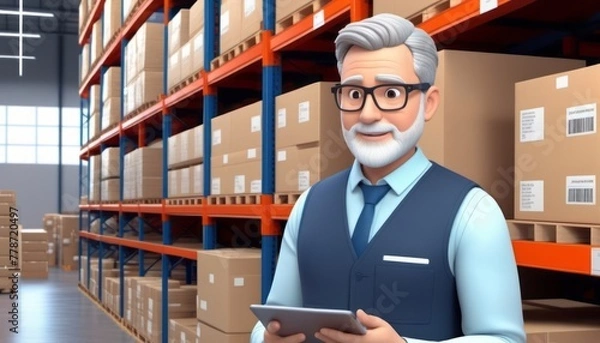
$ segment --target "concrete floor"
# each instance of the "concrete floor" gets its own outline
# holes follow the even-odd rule
[[[10,332],[11,325],[8,321],[11,316],[9,312],[13,302],[8,294],[0,294],[0,342],[5,343],[107,343],[131,343],[137,341],[118,325],[77,288],[78,272],[64,272],[55,268],[51,268],[48,280],[20,280],[18,296],[18,335]]]

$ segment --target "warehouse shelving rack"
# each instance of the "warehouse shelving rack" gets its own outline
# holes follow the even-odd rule
[[[143,252],[152,252],[161,255],[163,271],[169,271],[174,266],[184,261],[188,269],[188,282],[190,278],[191,261],[196,259],[195,250],[174,245],[171,234],[171,218],[179,216],[202,217],[202,249],[216,248],[216,218],[258,218],[261,224],[262,266],[262,300],[266,298],[272,281],[282,224],[289,216],[292,205],[273,204],[275,165],[274,161],[275,123],[275,97],[282,93],[282,55],[289,49],[303,42],[315,41],[314,45],[318,50],[320,43],[315,37],[333,26],[366,18],[371,12],[371,3],[367,0],[332,0],[325,4],[319,14],[323,20],[317,20],[317,14],[310,15],[275,35],[275,0],[263,0],[263,29],[260,42],[216,69],[211,70],[211,63],[218,50],[217,17],[221,1],[204,0],[205,9],[204,68],[200,73],[198,79],[173,94],[169,94],[166,86],[167,58],[164,59],[164,91],[158,102],[133,117],[124,117],[122,96],[121,101],[121,120],[117,126],[104,131],[84,144],[82,127],[82,148],[80,154],[80,176],[85,183],[84,162],[109,146],[120,146],[120,174],[122,178],[125,146],[132,143],[128,137],[137,137],[137,147],[145,146],[147,125],[158,122],[163,140],[163,199],[157,204],[123,202],[123,182],[120,183],[120,202],[112,204],[80,204],[80,253],[86,243],[88,258],[97,250],[99,258],[117,251],[112,247],[117,247],[121,271],[121,294],[123,294],[123,265],[137,254],[140,262],[139,274],[144,276]],[[262,121],[262,190],[259,205],[214,205],[205,200],[210,196],[211,118],[220,114],[217,110],[217,98],[220,86],[250,68],[259,69],[262,76],[261,97],[263,102]],[[172,205],[168,203],[167,163],[168,159],[168,138],[172,133],[172,111],[192,99],[200,99],[202,103],[202,122],[204,126],[204,197],[200,205]],[[533,4],[537,0],[499,0],[496,8],[482,14],[480,10],[480,0],[463,0],[459,5],[447,9],[418,25],[429,32],[440,45],[461,46],[453,42],[454,38],[468,31]],[[162,8],[164,14],[165,34],[165,57],[168,49],[167,25],[174,8],[181,3],[174,0],[140,0],[137,6],[99,58],[83,81],[79,90],[82,101],[82,122],[87,122],[86,109],[90,86],[101,82],[101,76],[107,67],[115,65],[124,66],[124,48],[139,27],[154,13]],[[563,244],[514,240],[513,244],[518,265],[586,275],[590,275],[592,246],[587,245]],[[142,229],[137,240],[123,237],[125,227],[130,220],[137,218],[141,228],[144,223],[143,215],[159,215],[162,222],[162,243],[145,242]],[[97,0],[82,31],[79,41],[81,45],[89,41],[93,22],[103,19],[103,0]],[[109,216],[118,216],[119,230],[116,237],[103,234],[103,223]],[[163,273],[163,313],[167,313],[167,283],[168,273]],[[101,218],[100,235],[89,232],[90,222],[96,217]],[[80,195],[84,195],[87,185],[80,184]],[[162,316],[163,329],[168,327],[167,317]],[[167,342],[168,329],[163,331],[163,342]],[[123,296],[119,313],[123,317]],[[85,222],[83,213],[90,213]],[[525,37],[520,42],[527,43]]]

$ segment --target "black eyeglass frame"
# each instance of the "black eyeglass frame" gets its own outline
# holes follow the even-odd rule
[[[367,87],[358,85],[346,84],[347,85],[337,84],[332,87],[331,90],[335,99],[336,105],[340,111],[349,112],[359,112],[364,108],[368,94],[371,95],[374,103],[379,110],[386,112],[391,112],[400,110],[406,107],[408,101],[408,97],[410,93],[416,90],[426,92],[432,85],[428,83],[408,84],[397,83],[395,84],[382,84],[372,87]],[[383,87],[401,87],[405,89],[406,93],[403,105],[401,107],[392,109],[384,109],[380,107],[374,95],[374,91]],[[361,89],[363,90],[365,95],[361,105],[359,108],[352,110],[345,110],[341,107],[337,92],[344,87],[351,87]]]

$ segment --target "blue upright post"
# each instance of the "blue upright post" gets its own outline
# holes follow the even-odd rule
[[[275,97],[281,94],[282,87],[281,84],[282,72],[280,64],[272,52],[263,62],[263,72],[262,79],[263,83],[262,96],[263,100],[262,125],[262,149],[263,153],[262,160],[262,193],[268,195],[272,195],[275,190]],[[269,292],[274,274],[277,249],[278,236],[272,235],[266,235],[262,237],[262,268],[261,272],[262,278],[261,282],[262,286],[262,301],[265,302]],[[275,0],[263,0],[264,29],[270,31],[274,35],[275,27]],[[274,225],[274,223],[268,223],[268,225]]]
[[[204,85],[204,101],[203,112],[204,162],[203,166],[204,172],[204,188],[203,192],[205,197],[211,195],[211,163],[212,131],[211,119],[217,115],[217,94],[215,88],[208,85]],[[204,62],[203,69],[208,72],[211,68],[211,62],[214,58],[219,47],[219,41],[214,38],[219,37],[219,33],[216,29],[216,24],[217,13],[220,13],[220,0],[204,0],[205,11],[204,14],[204,20],[205,24],[204,29]],[[216,246],[216,228],[213,222],[202,220],[211,224],[203,225],[203,249],[214,249]]]
[[[168,287],[168,281],[170,273],[170,261],[168,255],[162,254],[162,319],[162,343],[168,343],[169,326]],[[172,127],[172,116],[168,113],[163,113],[163,135],[162,168],[163,170],[162,197],[168,199],[168,139],[171,135]],[[163,245],[172,245],[172,239],[170,218],[163,213],[162,217],[163,237]]]

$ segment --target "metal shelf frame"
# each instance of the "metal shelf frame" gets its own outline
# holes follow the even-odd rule
[[[80,176],[86,167],[84,162],[110,144],[119,144],[120,176],[123,181],[125,148],[128,138],[137,137],[137,147],[145,146],[146,126],[150,123],[160,123],[163,141],[163,166],[162,203],[154,204],[124,202],[123,182],[120,183],[119,201],[111,204],[80,204],[80,228],[89,228],[80,232],[80,255],[87,243],[88,267],[93,253],[98,252],[101,259],[107,247],[118,247],[120,275],[120,293],[124,292],[123,265],[137,255],[140,262],[139,275],[145,275],[144,252],[161,254],[163,277],[163,343],[168,342],[168,291],[167,282],[171,269],[181,261],[173,261],[173,257],[192,261],[196,259],[197,250],[173,246],[171,220],[172,216],[191,216],[202,217],[202,249],[214,249],[217,244],[216,218],[253,218],[261,220],[262,250],[262,301],[266,300],[273,279],[283,222],[288,219],[293,205],[273,204],[275,188],[275,98],[282,93],[282,76],[281,53],[286,49],[311,39],[329,25],[345,21],[357,21],[369,16],[371,8],[368,0],[331,0],[321,10],[324,20],[321,26],[313,24],[314,15],[309,15],[284,31],[275,35],[275,0],[263,0],[263,27],[261,42],[216,69],[211,70],[211,63],[219,50],[218,20],[221,0],[204,0],[204,70],[200,71],[197,80],[176,92],[168,95],[167,82],[168,24],[178,7],[177,0],[146,0],[122,22],[122,27],[83,80],[80,88],[82,120],[85,112],[89,112],[88,92],[91,85],[99,83],[105,68],[114,65],[125,65],[125,47],[138,29],[156,11],[162,7],[164,14],[164,65],[163,94],[156,104],[133,117],[125,118],[123,98],[121,96],[121,120],[118,126],[104,131],[98,136],[84,144],[84,126],[81,133]],[[209,205],[211,177],[211,119],[219,115],[218,110],[219,83],[232,78],[256,63],[260,63],[262,82],[262,184],[260,205]],[[174,109],[192,97],[202,97],[202,113],[198,113],[203,122],[204,156],[203,171],[204,191],[200,205],[172,205],[168,203],[168,141],[173,129],[172,116]],[[521,241],[513,241],[517,263],[521,265],[590,275],[590,247]],[[479,0],[464,0],[461,4],[446,10],[419,25],[437,40],[442,35],[460,31],[462,25],[474,27],[518,9],[537,0],[499,0],[497,9],[480,14]],[[124,238],[126,225],[137,218],[141,229],[144,225],[143,214],[160,215],[163,234],[161,243],[145,242],[142,229],[137,240]],[[116,237],[103,234],[95,234],[88,231],[94,217],[105,218],[108,213],[118,217],[119,228]],[[103,0],[98,0],[79,38],[81,46],[89,41],[94,22],[102,18]],[[188,262],[186,280],[191,283],[191,268]],[[125,88],[123,67],[121,69],[121,88]],[[120,315],[124,316],[124,304],[121,296]],[[84,185],[80,183],[80,196],[85,196]],[[87,222],[84,226],[84,212],[88,213]],[[555,256],[570,256],[562,261]],[[92,173],[87,162],[87,174]],[[125,11],[121,4],[121,18]]]

